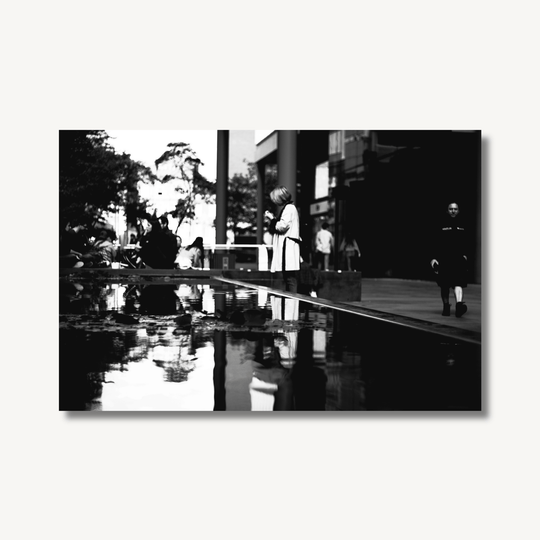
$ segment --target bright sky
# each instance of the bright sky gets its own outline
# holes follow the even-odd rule
[[[105,130],[111,138],[109,142],[118,152],[124,152],[130,154],[133,159],[143,163],[155,171],[154,163],[167,149],[167,143],[180,142],[188,143],[203,163],[199,170],[203,176],[210,180],[216,180],[217,154],[217,130]],[[255,142],[258,142],[272,132],[272,130],[255,130]]]
[[[167,149],[167,144],[181,142],[189,144],[203,164],[199,169],[202,175],[211,180],[215,180],[217,163],[217,130],[105,130],[111,138],[109,142],[118,152],[124,152],[130,154],[133,159],[141,162],[155,171],[154,163]]]

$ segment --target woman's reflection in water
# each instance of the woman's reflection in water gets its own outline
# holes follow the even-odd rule
[[[261,337],[253,362],[253,376],[249,387],[252,411],[315,410],[324,410],[325,406],[326,375],[322,370],[314,366],[313,353],[313,330],[308,328],[299,329],[299,300],[274,296],[271,300],[273,322],[282,321],[284,327],[274,333],[272,347],[263,347],[264,338]]]

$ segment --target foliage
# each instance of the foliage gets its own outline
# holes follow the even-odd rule
[[[255,235],[257,230],[257,195],[259,176],[256,164],[245,161],[249,170],[244,174],[235,174],[228,183],[228,228],[234,231],[235,235],[240,234]],[[264,207],[262,210],[268,209],[275,210],[269,196],[271,191],[277,186],[277,169],[275,167],[266,172],[264,182]]]
[[[248,170],[246,174],[235,174],[230,180],[228,186],[228,213],[228,229],[233,230],[235,235],[242,233],[252,235],[256,233],[257,223],[257,189],[258,179],[256,167],[254,163],[248,163]]]
[[[156,169],[161,168],[166,174],[158,181],[165,183],[173,181],[177,184],[174,189],[178,194],[178,200],[175,208],[167,212],[173,217],[178,219],[178,228],[186,220],[192,220],[195,215],[195,206],[197,202],[205,202],[209,203],[215,201],[216,186],[199,173],[199,167],[202,163],[188,143],[178,143],[169,143],[165,152],[155,161]]]
[[[128,215],[128,222],[134,223],[136,216],[144,212],[145,204],[138,196],[137,185],[138,181],[154,181],[155,177],[150,169],[135,161],[127,154],[117,154],[108,141],[109,137],[104,130],[62,130],[59,134],[59,205],[61,224],[76,221],[96,221],[103,212],[115,210],[119,206],[124,206]]]

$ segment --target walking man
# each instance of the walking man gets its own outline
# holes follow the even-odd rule
[[[465,314],[467,307],[463,300],[463,290],[467,285],[467,264],[465,228],[459,217],[459,207],[457,203],[449,203],[446,220],[438,230],[434,250],[435,257],[431,261],[431,265],[437,276],[437,282],[440,288],[443,305],[443,316],[450,316],[449,290],[453,287],[456,304],[455,314],[458,318]]]

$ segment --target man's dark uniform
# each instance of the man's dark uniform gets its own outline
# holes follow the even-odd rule
[[[454,218],[448,217],[439,228],[435,242],[434,251],[434,257],[439,263],[437,279],[438,285],[442,288],[448,288],[458,286],[465,288],[467,285],[467,261],[465,258],[467,255],[467,241],[465,228],[459,216]]]

